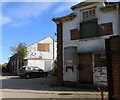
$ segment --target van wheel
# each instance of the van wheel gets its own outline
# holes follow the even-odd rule
[[[30,75],[28,74],[26,74],[25,78],[28,79],[30,78]]]

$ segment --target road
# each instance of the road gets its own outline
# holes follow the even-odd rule
[[[101,100],[100,97],[100,92],[95,92],[79,91],[81,90],[76,88],[60,87],[56,86],[56,79],[54,77],[50,78],[52,77],[41,78],[25,79],[21,79],[17,76],[13,76],[3,75],[5,76],[0,76],[0,81],[2,81],[2,98],[38,98],[42,100],[44,98],[55,100],[57,100],[57,98],[70,98],[67,100],[80,100],[81,97],[81,100],[88,100],[88,98],[92,100]],[[104,96],[106,99],[107,100],[107,94],[108,96],[107,92],[104,92]]]

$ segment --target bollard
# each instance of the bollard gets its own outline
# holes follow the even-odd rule
[[[103,88],[103,87],[100,88],[99,86],[98,89],[101,93],[101,100],[104,100],[104,96],[103,91],[104,93]]]

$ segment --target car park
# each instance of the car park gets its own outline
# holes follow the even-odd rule
[[[45,77],[46,77],[48,73],[43,71],[41,68],[34,66],[24,66],[20,68],[18,72],[18,74],[20,77],[21,78],[26,78],[27,79],[32,78]]]

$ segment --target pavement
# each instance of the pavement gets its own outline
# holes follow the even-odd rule
[[[21,90],[17,91],[19,90],[13,90],[15,91],[11,90],[5,89],[3,91],[3,98],[12,98],[10,97],[15,98],[22,98],[20,97],[25,98],[55,98],[53,99],[58,98],[71,98],[71,99],[75,98],[84,99],[82,98],[87,99],[92,99],[99,100],[100,98],[100,93],[96,92],[81,92],[83,91],[79,92],[75,92],[71,91],[72,92],[60,91],[35,91]],[[107,93],[104,93],[104,98],[106,98],[106,100],[107,100]]]

